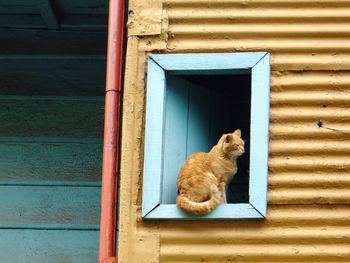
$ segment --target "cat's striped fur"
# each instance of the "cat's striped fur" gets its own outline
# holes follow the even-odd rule
[[[216,208],[219,203],[226,203],[226,196],[225,192],[227,184],[237,172],[236,158],[244,153],[244,143],[241,137],[241,130],[236,130],[235,132],[222,135],[218,143],[207,153],[201,152],[195,153],[186,160],[181,169],[177,180],[178,194],[176,202],[179,207],[187,213],[198,214],[207,214]]]

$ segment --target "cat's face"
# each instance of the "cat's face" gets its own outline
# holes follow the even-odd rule
[[[237,130],[232,133],[222,135],[222,149],[224,153],[229,155],[233,157],[237,157],[242,155],[244,152],[244,142],[241,138],[241,131],[239,130]]]

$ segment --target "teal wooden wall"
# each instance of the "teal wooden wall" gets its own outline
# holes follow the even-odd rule
[[[0,0],[0,263],[26,262],[43,263],[98,262],[98,254],[102,145],[105,80],[106,72],[108,0],[65,1],[67,0],[44,1]]]
[[[102,160],[101,151],[102,144],[103,96],[80,96],[79,90],[55,96],[55,89],[45,96],[36,95],[30,96],[34,89],[29,89],[18,96],[9,93],[0,87],[0,158],[0,263],[21,262],[48,262],[52,263],[75,262],[97,262],[98,254],[101,164]],[[103,91],[103,82],[101,87]]]
[[[242,129],[243,137],[246,141],[246,152],[238,161],[239,171],[235,178],[229,186],[227,198],[229,203],[248,203],[249,197],[249,148],[250,126],[250,92],[251,78],[250,74],[226,75],[191,75],[169,75],[166,79],[165,131],[164,142],[163,176],[162,204],[174,204],[176,199],[176,180],[180,169],[183,163],[192,153],[200,151],[207,152],[216,144],[222,134],[231,132],[238,128]]]

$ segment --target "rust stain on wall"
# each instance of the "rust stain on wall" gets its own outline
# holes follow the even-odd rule
[[[164,0],[158,2],[150,20],[140,20],[140,29],[129,32],[123,114],[123,120],[119,254],[120,262],[253,262],[350,262],[350,158],[348,153],[350,139],[350,1],[318,0]],[[140,213],[141,205],[145,94],[146,60],[148,52],[174,53],[187,52],[231,52],[236,51],[271,51],[272,72],[271,80],[270,144],[268,208],[267,221],[256,221],[166,222],[142,222]],[[143,0],[130,0],[130,7],[143,5]],[[151,35],[143,34],[143,30]]]

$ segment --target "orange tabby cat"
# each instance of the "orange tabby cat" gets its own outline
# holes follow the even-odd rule
[[[187,213],[198,214],[207,214],[217,207],[219,203],[226,203],[226,196],[225,192],[227,184],[237,172],[236,158],[244,153],[244,143],[241,137],[241,130],[236,130],[235,132],[223,135],[215,146],[207,153],[201,152],[195,153],[186,160],[180,171],[177,182],[178,194],[176,202],[179,207]]]

